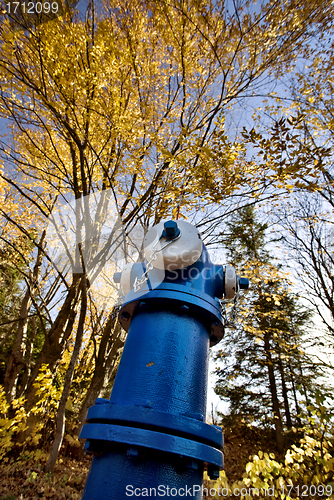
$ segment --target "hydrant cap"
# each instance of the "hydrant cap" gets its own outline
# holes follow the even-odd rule
[[[225,299],[227,300],[231,300],[235,297],[237,290],[237,278],[235,268],[229,265],[225,265],[225,278],[224,289]]]
[[[156,254],[157,258],[153,262],[154,267],[161,270],[165,269],[170,271],[187,267],[198,261],[202,253],[203,248],[203,244],[198,231],[194,226],[187,222],[180,220],[176,224],[181,234],[179,238],[172,242],[161,251]],[[166,229],[165,224],[166,221],[162,221],[148,231],[144,240],[144,253],[148,262],[151,258],[153,246],[158,250],[163,247],[170,238],[165,238],[163,232]]]

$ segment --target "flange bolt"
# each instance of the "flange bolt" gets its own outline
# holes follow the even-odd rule
[[[208,475],[211,480],[218,480],[220,475],[220,471],[219,468],[217,468],[211,465],[208,465],[208,469],[207,471]]]

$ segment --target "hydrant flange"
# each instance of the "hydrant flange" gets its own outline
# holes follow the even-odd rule
[[[149,407],[135,406],[125,406],[110,404],[110,400],[104,400],[105,404],[101,404],[101,400],[97,400],[95,405],[89,409],[87,417],[87,423],[103,422],[113,424],[136,426],[140,425],[143,428],[160,431],[165,433],[168,432],[195,440],[222,450],[223,448],[223,436],[221,427],[207,424],[198,418],[205,418],[199,414],[196,418],[185,415],[176,415],[155,410]]]
[[[130,291],[126,297],[126,301],[121,308],[119,316],[120,323],[124,330],[128,331],[130,325],[134,314],[138,312],[140,308],[157,307],[157,302],[159,302],[159,307],[171,307],[175,308],[177,301],[180,307],[184,309],[186,305],[194,316],[199,316],[207,323],[210,334],[210,347],[214,346],[223,338],[224,332],[224,326],[222,322],[218,299],[213,298],[201,291],[193,288],[187,283],[188,286],[172,284],[164,282],[153,290],[149,290],[138,298],[138,296],[134,291]]]
[[[87,439],[89,444],[86,448],[87,451],[97,452],[99,447],[95,445],[100,441],[104,443],[115,443],[126,444],[177,455],[201,461],[219,467],[223,468],[223,455],[221,451],[205,444],[182,437],[146,429],[101,423],[86,424],[81,433],[81,438]]]

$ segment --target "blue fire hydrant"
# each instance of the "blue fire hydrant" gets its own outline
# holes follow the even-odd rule
[[[223,437],[221,427],[205,424],[209,347],[221,340],[224,332],[219,299],[232,300],[239,288],[248,288],[248,280],[237,277],[232,267],[213,265],[196,228],[185,221],[167,221],[149,230],[144,241],[146,262],[127,265],[122,274],[116,273],[114,279],[127,294],[119,313],[120,323],[128,334],[112,391],[110,400],[99,399],[89,410],[80,438],[86,438],[85,449],[94,454],[82,500],[124,500],[128,498],[166,497],[202,499],[203,466],[207,465],[208,475],[216,480],[223,465]]]

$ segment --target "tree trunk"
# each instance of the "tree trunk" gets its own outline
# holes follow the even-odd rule
[[[305,397],[306,405],[309,417],[312,417],[312,414],[309,408],[310,404],[310,402],[308,398],[308,392],[305,384],[304,379],[302,368],[303,367],[299,366],[300,375],[301,379],[301,384],[303,388]]]
[[[20,386],[17,390],[17,397],[21,397],[25,391],[27,386],[31,371],[31,358],[33,350],[33,347],[37,332],[36,318],[32,316],[31,320],[33,327],[33,331],[30,339],[29,346],[27,344],[26,351],[26,355],[24,360],[25,368],[22,378],[20,382]]]
[[[286,421],[287,428],[290,429],[292,428],[292,422],[289,404],[287,388],[285,380],[283,364],[282,361],[280,353],[279,355],[279,369],[281,378],[282,386],[282,392],[283,396],[285,413]]]
[[[300,413],[300,409],[298,403],[295,385],[294,377],[292,369],[290,362],[289,361],[288,367],[289,365],[290,380],[291,382],[294,399],[296,411],[296,419],[299,425],[301,425]]]
[[[120,348],[122,348],[124,344],[124,340],[122,340],[122,330],[118,321],[113,317],[114,313],[113,310],[104,328],[95,365],[93,376],[85,398],[80,410],[78,417],[78,425],[75,432],[78,437],[84,424],[89,407],[93,405],[95,400],[100,394],[103,389],[105,380],[106,373],[110,373],[114,366]],[[113,333],[110,337],[111,330],[114,327]]]
[[[280,412],[275,376],[271,354],[270,348],[269,335],[267,332],[264,337],[265,349],[265,353],[267,360],[270,390],[272,399],[273,410],[274,416],[274,420],[276,439],[277,448],[280,454],[284,454],[285,443],[283,431],[283,427]]]
[[[38,287],[38,282],[40,278],[42,261],[44,256],[43,251],[46,231],[43,231],[38,247],[38,251],[36,260],[32,274],[30,283],[29,283],[21,304],[19,321],[13,350],[9,356],[4,377],[4,388],[6,393],[6,397],[9,404],[16,398],[16,386],[19,374],[24,366],[24,356],[26,347],[27,333],[29,317],[28,318],[33,299],[36,294]]]
[[[73,275],[73,280],[67,296],[47,337],[32,371],[28,384],[25,396],[27,400],[25,407],[28,412],[33,407],[36,401],[34,384],[42,366],[47,364],[52,373],[58,363],[70,337],[73,329],[73,325],[76,317],[81,291],[81,285],[82,275]]]
[[[105,374],[104,375],[104,381],[102,387],[100,391],[101,397],[105,397],[102,395],[107,388],[110,382],[112,375],[115,380],[117,372],[115,373],[116,362],[120,359],[120,352],[124,346],[126,335],[119,322],[118,321],[115,327],[113,338],[115,339],[107,357]]]
[[[83,337],[85,320],[87,308],[87,301],[86,278],[84,277],[82,281],[82,295],[80,317],[73,351],[65,377],[63,391],[59,404],[57,413],[55,438],[52,444],[49,456],[45,468],[46,472],[54,472],[54,469],[63,440],[65,429],[65,411],[75,368],[80,352]]]
[[[55,369],[61,358],[63,352],[71,335],[77,312],[77,309],[80,299],[82,284],[81,286],[82,275],[74,275],[72,285],[63,305],[54,323],[48,336],[45,340],[42,350],[32,371],[25,395],[26,400],[25,409],[28,413],[34,407],[39,397],[36,393],[34,383],[40,371],[41,366],[46,364],[53,374]],[[33,428],[40,420],[40,415],[30,412],[26,422],[26,429],[19,437],[19,442],[24,442],[27,437],[31,434]]]

